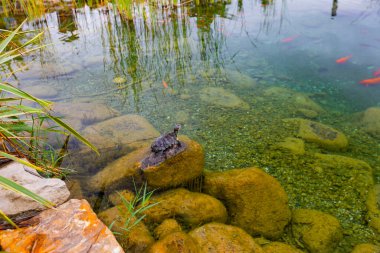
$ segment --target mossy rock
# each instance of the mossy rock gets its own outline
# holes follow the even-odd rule
[[[181,142],[185,143],[186,149],[180,153],[174,156],[155,166],[150,166],[146,168],[141,170],[141,171],[149,186],[153,188],[168,188],[178,186],[190,181],[195,178],[201,175],[203,170],[205,161],[205,157],[203,149],[201,145],[185,136],[182,135],[178,137]]]
[[[102,212],[98,214],[99,219],[103,221],[109,227],[113,222],[113,225],[111,229],[113,232],[117,232],[116,237],[118,241],[125,251],[126,252],[142,253],[146,252],[149,247],[154,243],[154,239],[147,228],[142,221],[140,222],[128,231],[123,229],[125,223],[128,218],[130,218],[130,214],[127,209],[123,206],[116,206]],[[133,224],[137,219],[133,216],[130,222]]]
[[[292,246],[284,243],[278,242],[272,242],[264,245],[263,248],[265,253],[302,253],[305,252]]]
[[[296,135],[301,138],[308,142],[314,143],[323,148],[329,150],[343,150],[347,149],[348,145],[348,140],[344,134],[339,131],[321,123],[304,119],[295,118],[293,119],[285,119],[284,122],[287,123],[292,123],[298,125],[298,131]]]
[[[192,228],[212,221],[224,223],[227,219],[227,211],[223,204],[218,200],[208,195],[200,193],[191,192],[185,189],[180,188],[178,189],[170,190],[156,196],[153,196],[150,201],[153,203],[160,203],[144,212],[146,216],[144,220],[149,224],[161,224],[165,219],[174,218],[186,226]]]
[[[351,253],[380,253],[380,246],[375,245],[371,244],[358,244],[360,245],[356,245]]]
[[[150,248],[148,252],[149,253],[201,253],[197,241],[187,234],[183,232],[175,232],[168,235],[167,235],[153,244]]]
[[[335,217],[325,213],[316,210],[304,209],[297,209],[293,210],[292,217],[291,230],[294,238],[297,242],[305,247],[309,252],[314,253],[327,253],[334,252],[334,250],[343,236],[341,227],[339,221]]]
[[[277,149],[289,152],[296,155],[301,155],[305,153],[305,147],[304,142],[302,139],[291,137],[287,137],[281,142],[275,145],[274,148]]]
[[[170,233],[181,232],[182,230],[182,229],[179,223],[174,219],[166,219],[158,226],[154,229],[154,234],[157,239],[161,239],[165,237],[167,235],[172,234]]]
[[[251,253],[264,253],[263,249],[257,244],[251,236],[239,227],[217,223],[209,223],[193,230],[188,234],[195,239],[199,245],[201,253],[228,252]]]
[[[362,113],[362,117],[360,121],[361,124],[364,130],[368,133],[374,137],[379,138],[380,138],[380,107],[371,107]]]
[[[139,164],[142,159],[150,152],[150,142],[145,142],[141,147],[115,160],[110,163],[104,168],[91,177],[86,182],[87,186],[87,190],[91,191],[96,192],[104,191],[118,188],[120,186],[124,186],[124,188],[126,184],[132,184],[132,179],[139,180],[140,176],[139,169]]]
[[[257,168],[246,168],[244,169],[235,169],[223,172],[209,172],[205,174],[204,185],[204,192],[221,200],[226,206],[228,210],[231,224],[242,228],[253,236],[260,235],[270,238],[279,238],[283,232],[284,228],[290,220],[291,214],[288,204],[288,198],[283,188],[277,180],[261,170]]]
[[[367,218],[369,224],[376,232],[380,234],[380,185],[375,185],[369,192],[367,200],[367,207],[368,211]]]

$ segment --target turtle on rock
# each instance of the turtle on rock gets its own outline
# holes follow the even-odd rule
[[[150,166],[155,166],[185,150],[186,144],[178,140],[177,136],[181,126],[180,124],[176,124],[173,131],[162,135],[153,142],[151,146],[151,150],[150,154],[141,161],[141,168],[144,169]]]
[[[179,129],[180,131],[181,126],[180,124],[176,124],[173,131],[160,136],[152,143],[151,147],[151,151],[155,153],[157,153],[164,152],[164,151],[181,145],[177,137]]]

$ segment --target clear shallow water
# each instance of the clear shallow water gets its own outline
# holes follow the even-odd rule
[[[46,49],[12,65],[12,69],[26,68],[10,78],[9,82],[18,84],[20,88],[41,84],[56,88],[59,92],[53,101],[101,101],[126,114],[135,113],[145,116],[160,132],[168,131],[176,121],[183,124],[182,133],[188,135],[202,144],[206,153],[206,168],[212,170],[223,170],[253,166],[259,166],[278,179],[287,191],[291,207],[314,208],[334,215],[339,218],[347,234],[339,250],[344,252],[358,242],[378,242],[374,233],[367,226],[365,219],[365,200],[355,196],[355,189],[344,188],[345,177],[336,173],[323,173],[317,178],[312,166],[313,158],[310,154],[317,152],[342,155],[364,160],[373,167],[375,183],[380,183],[380,141],[368,135],[357,125],[355,114],[373,106],[380,106],[380,86],[366,87],[359,84],[360,80],[372,77],[372,73],[380,67],[380,3],[376,1],[351,1],[339,2],[335,17],[331,16],[333,1],[277,1],[267,5],[254,1],[234,1],[206,5],[190,5],[178,8],[158,8],[142,4],[136,4],[133,19],[127,21],[113,10],[104,7],[92,8],[86,7],[73,10],[51,12],[39,21],[31,21],[24,29],[45,28],[45,41],[53,44]],[[282,119],[298,116],[293,104],[279,94],[267,95],[266,90],[272,87],[282,87],[308,95],[326,111],[314,120],[324,123],[342,131],[350,139],[350,148],[345,152],[331,152],[306,143],[307,154],[303,156],[292,156],[273,150],[272,146],[292,134],[282,124]],[[247,103],[249,108],[229,108],[212,105],[200,98],[208,86],[225,88]],[[127,83],[118,86],[111,81],[118,76],[126,77]],[[345,64],[336,64],[337,58],[353,55]],[[255,85],[243,85],[247,78],[253,79]],[[346,201],[337,200],[346,195],[353,196]],[[331,182],[336,182],[337,188],[331,187]],[[168,88],[163,87],[163,80],[168,84]]]

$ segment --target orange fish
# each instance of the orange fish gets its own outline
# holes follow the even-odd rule
[[[165,87],[163,88],[168,88],[168,84],[163,80],[162,81],[162,85]]]
[[[376,78],[367,79],[360,81],[360,84],[367,86],[372,85],[380,84],[380,77],[376,77]]]
[[[300,36],[301,35],[295,35],[290,37],[284,38],[280,41],[283,43],[287,43],[291,42]]]
[[[352,55],[348,55],[348,56],[343,57],[336,60],[337,65],[338,64],[341,64],[346,63],[351,57],[352,59]]]
[[[380,68],[379,68],[374,72],[373,73],[374,78],[375,77],[380,76]]]

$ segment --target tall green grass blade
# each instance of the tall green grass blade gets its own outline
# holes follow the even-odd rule
[[[97,148],[81,135],[71,127],[60,119],[51,115],[47,114],[47,118],[48,117],[57,124],[65,129],[75,136],[76,138],[89,147],[93,150],[99,155],[99,152]]]
[[[0,217],[1,217],[6,221],[14,227],[17,228],[19,227],[5,214],[5,213],[0,210]],[[1,250],[0,252],[2,252]]]
[[[5,39],[0,43],[0,52],[1,54],[12,40],[14,37],[22,27],[26,21],[25,19],[20,25],[20,26],[15,29],[17,30],[15,30]]]
[[[12,155],[4,152],[2,151],[0,151],[0,156],[2,156],[6,158],[10,159],[16,162],[20,163],[24,165],[32,168],[42,172],[45,171],[42,168],[35,165],[26,161],[25,160]]]
[[[52,102],[40,99],[37,98],[23,91],[8,84],[4,83],[0,83],[0,89],[1,91],[5,91],[15,95],[21,98],[36,102],[42,106],[45,107],[49,107],[52,103]]]

